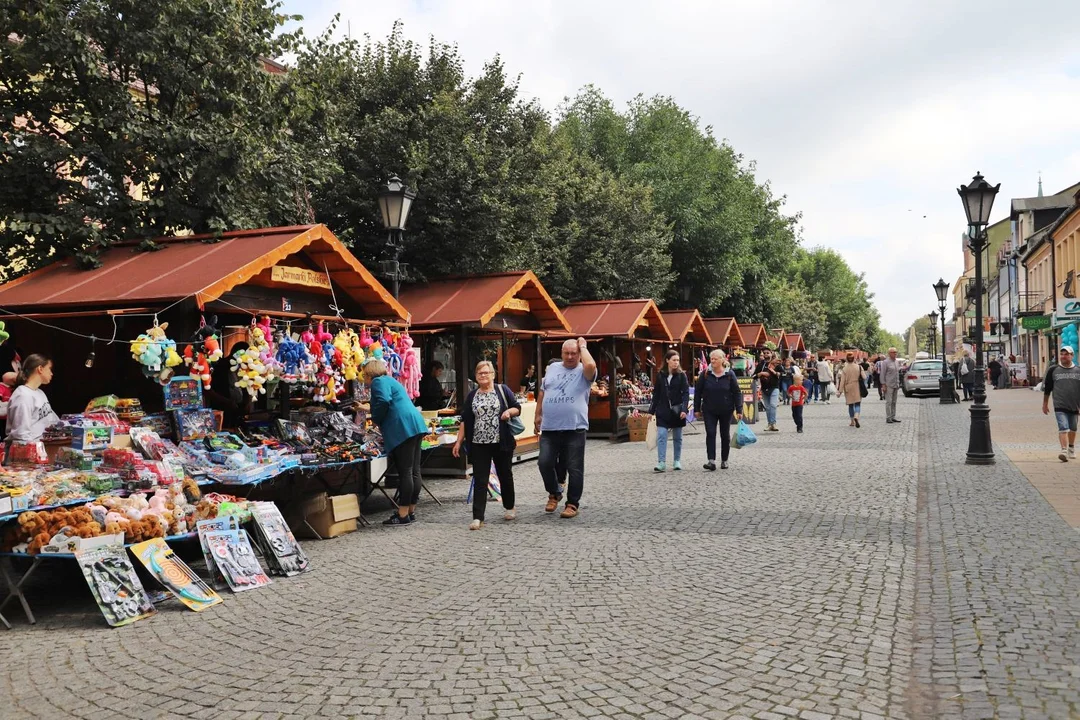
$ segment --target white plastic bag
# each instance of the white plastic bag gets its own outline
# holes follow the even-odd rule
[[[646,444],[648,449],[652,450],[656,449],[658,442],[658,435],[655,415],[650,417],[647,428],[646,437]]]

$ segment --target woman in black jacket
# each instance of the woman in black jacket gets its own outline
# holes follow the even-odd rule
[[[465,447],[473,468],[473,519],[470,525],[470,531],[482,528],[486,508],[490,470],[493,462],[499,480],[505,512],[504,520],[515,520],[515,493],[511,462],[517,442],[508,422],[511,418],[520,414],[521,408],[512,390],[494,382],[495,372],[493,363],[482,360],[475,368],[477,388],[469,394],[461,408],[462,425],[453,449],[453,457],[460,457],[461,447]]]
[[[655,416],[657,429],[657,450],[658,460],[654,472],[664,472],[666,468],[667,439],[670,433],[673,439],[674,451],[673,470],[681,470],[682,433],[685,426],[689,403],[689,382],[685,373],[680,367],[679,353],[673,349],[666,352],[664,367],[657,375],[649,413]]]
[[[704,409],[706,441],[708,459],[704,466],[704,470],[715,471],[717,425],[719,427],[721,438],[721,469],[727,469],[730,449],[730,428],[732,415],[741,421],[743,401],[737,378],[733,372],[725,366],[724,352],[718,349],[710,352],[710,368],[699,377],[695,387],[694,408],[696,416]]]

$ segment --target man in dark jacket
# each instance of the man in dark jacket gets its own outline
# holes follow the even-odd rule
[[[727,368],[723,351],[716,349],[710,355],[710,367],[700,375],[695,386],[694,406],[695,414],[700,414],[703,409],[706,434],[707,460],[703,467],[710,471],[716,470],[716,433],[719,425],[721,441],[721,469],[727,469],[730,449],[730,425],[733,414],[740,421],[742,417],[742,395],[735,373]]]

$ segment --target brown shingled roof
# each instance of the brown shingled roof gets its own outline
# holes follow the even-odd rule
[[[633,338],[640,328],[648,327],[652,335],[652,339],[672,341],[672,335],[655,302],[650,299],[595,301],[577,303],[563,308],[563,312],[572,329],[572,334],[587,337],[620,337]]]
[[[801,333],[787,333],[785,336],[786,347],[794,351],[805,351],[806,349]]]
[[[735,318],[706,318],[704,322],[709,331],[714,343],[719,346],[733,347],[736,346],[743,347],[748,345],[742,334],[740,325],[736,322]]]
[[[744,347],[761,347],[769,339],[764,325],[760,323],[738,324],[739,330],[744,342]]]
[[[706,324],[698,310],[687,310],[662,311],[662,315],[674,340],[680,342],[698,343],[711,345],[714,341]]]
[[[302,254],[317,267],[325,267],[333,282],[361,306],[370,319],[407,320],[407,311],[323,224],[226,232],[213,244],[201,242],[211,235],[173,236],[154,240],[162,248],[156,251],[139,251],[135,240],[112,245],[99,256],[100,268],[80,270],[72,259],[64,259],[0,286],[0,307],[10,310],[25,309],[44,310],[75,306],[117,307],[145,303],[165,303],[193,296],[201,307],[260,275],[290,256]]]
[[[529,313],[535,316],[542,329],[569,333],[571,327],[532,270],[439,280],[406,288],[400,294],[400,300],[412,315],[412,323],[421,327],[425,326],[474,324],[483,327],[515,300],[526,301]]]

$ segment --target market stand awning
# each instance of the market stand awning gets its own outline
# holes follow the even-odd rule
[[[656,303],[650,299],[591,301],[572,304],[562,309],[563,313],[570,324],[573,335],[589,337],[624,337],[630,339],[636,337],[638,332],[644,329],[649,330],[649,339],[668,341],[673,340],[672,335]]]
[[[759,323],[741,324],[741,322],[738,326],[740,334],[743,339],[745,347],[763,347],[769,339],[764,325]]]
[[[100,268],[80,270],[72,259],[64,259],[0,286],[0,306],[7,310],[31,309],[38,311],[87,306],[118,307],[139,304],[162,304],[192,297],[201,309],[241,285],[253,284],[271,288],[303,286],[329,293],[332,284],[363,308],[368,317],[408,321],[407,311],[323,224],[226,232],[214,243],[211,235],[172,236],[153,240],[161,248],[155,251],[138,250],[138,241],[125,241],[112,246],[99,255]]]
[[[729,347],[744,347],[750,345],[745,340],[740,330],[740,326],[734,318],[708,318],[703,321],[708,329],[715,345]]]
[[[710,332],[699,311],[695,309],[690,310],[662,311],[662,316],[676,342],[711,345],[713,341]]]
[[[465,325],[489,327],[499,314],[532,315],[537,321],[541,330],[569,333],[570,325],[532,270],[440,280],[403,289],[400,296],[402,304],[411,314],[412,322],[416,327]]]

